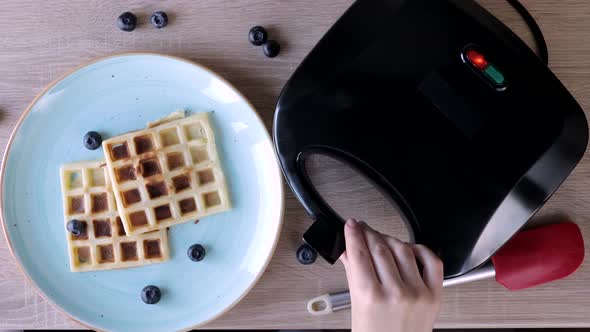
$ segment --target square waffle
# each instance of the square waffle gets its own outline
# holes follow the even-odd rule
[[[66,234],[71,270],[77,272],[133,267],[166,261],[169,259],[169,252],[167,234],[167,230],[163,229],[158,231],[131,236],[127,236],[118,214],[109,177],[104,161],[89,161],[62,165],[60,170],[64,212],[65,218],[64,228],[69,220],[76,219],[86,224],[86,230],[77,237],[66,230]]]
[[[103,147],[118,209],[126,233],[132,235],[167,227],[230,209],[231,206],[225,180],[217,154],[214,133],[209,122],[208,113],[200,113],[186,117],[177,111],[162,121],[155,122],[145,129],[124,134],[104,141]]]

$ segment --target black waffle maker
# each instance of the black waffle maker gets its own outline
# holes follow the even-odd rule
[[[557,78],[526,44],[495,17],[471,0],[358,0],[335,24],[308,55],[284,87],[276,108],[273,132],[278,157],[288,183],[313,220],[303,239],[331,264],[344,252],[343,219],[331,209],[314,188],[306,172],[305,161],[311,154],[324,154],[348,163],[377,185],[400,211],[407,223],[415,242],[425,244],[436,252],[444,261],[446,278],[462,275],[484,263],[529,220],[566,178],[584,154],[588,139],[588,127],[583,110]]]

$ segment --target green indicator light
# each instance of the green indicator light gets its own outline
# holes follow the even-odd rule
[[[490,79],[497,85],[503,85],[505,82],[505,78],[503,74],[499,71],[491,64],[490,64],[484,69],[484,74]]]

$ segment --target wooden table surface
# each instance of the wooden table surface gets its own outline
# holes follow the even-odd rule
[[[0,145],[3,149],[16,122],[30,100],[50,82],[77,65],[95,58],[126,51],[154,51],[185,57],[202,63],[228,79],[252,101],[270,129],[276,99],[282,86],[303,58],[330,26],[351,4],[352,0],[301,0],[297,1],[247,0],[172,1],[138,0],[107,1],[101,0],[3,0],[0,16]],[[346,282],[341,264],[331,266],[321,260],[310,266],[298,265],[293,254],[309,222],[305,212],[287,188],[286,216],[281,240],[273,260],[257,286],[233,309],[208,327],[217,328],[347,328],[350,323],[349,312],[343,312],[319,318],[310,316],[305,309],[306,300],[320,294],[345,288]],[[482,281],[447,289],[438,327],[590,326],[590,265],[586,263],[578,272],[564,280],[520,292],[508,292],[492,280]],[[538,20],[549,44],[550,66],[586,110],[590,110],[590,5],[587,0],[531,0],[523,2]],[[320,191],[325,192],[338,211],[344,214],[361,218],[381,230],[403,238],[408,237],[396,212],[369,184],[344,167],[326,159],[316,159],[312,166]],[[2,237],[0,244],[0,329],[29,328],[77,328],[81,327],[41,298],[21,274]],[[586,239],[590,239],[590,163],[587,155],[573,173],[538,215],[536,219],[559,220],[568,217],[580,224]],[[264,58],[261,49],[249,45],[246,36],[250,27],[257,24],[266,25],[272,37],[279,40],[283,48],[280,56],[274,59]],[[523,21],[505,1],[481,0],[482,4],[510,26],[529,43],[531,37]],[[120,32],[115,25],[116,16],[129,9],[140,17],[140,26],[132,33]],[[171,23],[163,30],[152,29],[148,22],[150,12],[164,10],[171,14]]]

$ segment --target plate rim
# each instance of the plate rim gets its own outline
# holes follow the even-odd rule
[[[207,67],[195,61],[178,56],[155,52],[122,52],[92,59],[84,62],[67,71],[49,83],[32,99],[18,119],[9,137],[0,165],[0,223],[9,251],[14,259],[18,268],[24,276],[26,280],[43,299],[70,319],[92,330],[98,330],[96,327],[82,321],[52,301],[41,289],[25,269],[15,252],[10,239],[4,217],[4,180],[8,154],[11,149],[14,137],[25,119],[35,105],[49,90],[69,76],[83,69],[101,61],[128,56],[152,56],[165,58],[181,62],[201,69],[230,87],[253,111],[259,123],[265,128],[264,134],[272,143],[272,138],[265,125],[263,120],[257,110],[252,104],[236,87],[223,77]],[[180,331],[189,331],[203,326],[219,318],[228,312],[240,302],[258,283],[274,256],[282,232],[284,221],[285,196],[284,181],[275,150],[272,149],[277,170],[279,174],[280,208],[279,212],[278,229],[275,235],[271,250],[266,258],[262,268],[244,292],[222,311],[198,324],[181,329]]]

